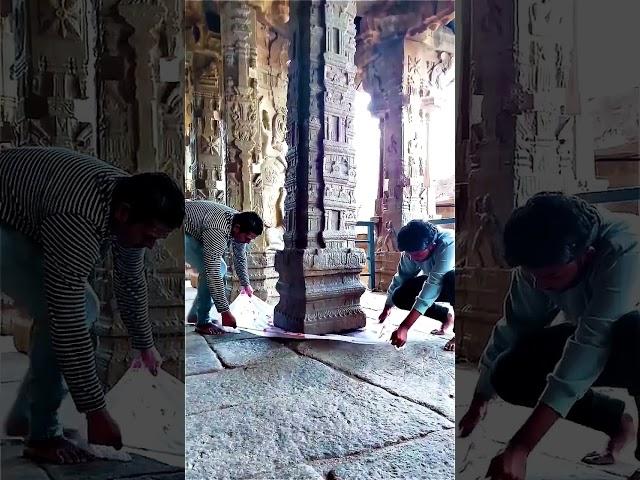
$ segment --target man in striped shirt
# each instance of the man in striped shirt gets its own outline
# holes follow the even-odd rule
[[[65,438],[57,413],[68,388],[79,412],[87,414],[88,442],[122,448],[120,429],[106,409],[103,387],[97,377],[94,346],[89,329],[99,316],[99,300],[87,282],[90,273],[107,250],[111,249],[113,257],[113,286],[121,316],[129,331],[137,357],[152,373],[156,373],[162,359],[155,348],[148,312],[147,286],[144,268],[144,247],[149,248],[181,225],[184,215],[184,197],[177,184],[164,173],[146,173],[133,176],[96,158],[59,148],[24,147],[0,151],[0,288],[33,318],[30,349],[30,365],[6,424],[7,433],[14,436],[28,436],[24,454],[38,460],[59,463],[75,463],[87,460],[88,456]]]
[[[188,315],[188,321],[196,324],[196,332],[205,335],[216,335],[222,333],[214,324],[209,315],[212,305],[212,299],[217,311],[221,314],[223,326],[236,327],[236,321],[229,309],[229,303],[224,290],[224,278],[227,268],[222,257],[231,243],[235,270],[241,285],[241,292],[251,296],[253,291],[250,285],[247,265],[246,246],[263,232],[263,220],[254,212],[239,212],[224,205],[209,201],[187,201],[185,209],[185,257],[187,262],[199,272],[197,296]]]

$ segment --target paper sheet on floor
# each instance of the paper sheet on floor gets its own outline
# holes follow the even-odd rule
[[[224,328],[228,331],[245,331],[258,336],[308,340],[311,339],[340,341],[359,344],[370,344],[389,343],[391,335],[398,326],[387,320],[383,325],[369,321],[364,329],[342,334],[323,334],[325,335],[295,333],[286,331],[273,325],[273,307],[255,296],[239,295],[229,307],[237,322],[237,329]],[[409,340],[415,339],[419,332],[409,331]]]
[[[120,427],[124,446],[163,453],[184,455],[184,384],[161,369],[157,376],[153,376],[144,368],[130,368],[114,387],[107,393],[106,400],[109,411]]]

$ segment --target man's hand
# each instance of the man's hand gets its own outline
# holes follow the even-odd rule
[[[92,412],[86,414],[87,424],[87,437],[90,444],[104,445],[113,447],[117,450],[122,449],[122,441],[120,429],[118,425],[105,408]]]
[[[525,480],[526,472],[526,466],[529,454],[527,450],[514,445],[510,445],[492,460],[486,476],[491,480]]]
[[[141,368],[143,365],[152,375],[157,376],[157,375],[162,363],[162,358],[161,356],[155,347],[144,350],[137,350],[131,365],[132,368]]]
[[[408,328],[401,324],[391,335],[391,343],[398,348],[404,346],[407,340]]]
[[[222,320],[222,325],[226,327],[236,328],[237,326],[236,320],[232,313],[230,311],[226,311],[221,314]]]
[[[386,304],[378,318],[379,322],[379,323],[383,323],[388,317],[391,311],[392,307]]]
[[[488,402],[486,400],[478,399],[474,399],[471,404],[468,410],[459,423],[460,435],[462,438],[469,436],[474,430],[479,423],[486,415]]]
[[[253,292],[254,292],[251,286],[249,285],[248,285],[240,288],[240,294],[245,294],[251,297],[253,296]]]

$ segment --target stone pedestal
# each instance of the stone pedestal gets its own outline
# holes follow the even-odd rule
[[[276,254],[276,269],[280,276],[277,287],[281,299],[274,310],[274,324],[285,329],[307,333],[327,333],[353,329],[365,326],[366,318],[358,302],[365,289],[358,279],[365,260],[364,251],[355,247],[355,199],[353,193],[355,185],[355,153],[352,146],[353,100],[355,93],[355,1],[310,1],[291,3],[292,40],[289,71],[288,106],[289,149],[287,156],[285,215],[285,250]]]

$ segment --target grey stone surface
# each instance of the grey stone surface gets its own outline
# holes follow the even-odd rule
[[[187,376],[208,373],[224,369],[218,358],[205,339],[200,335],[191,331],[185,338],[185,372]]]
[[[239,405],[260,404],[266,401],[279,400],[296,395],[312,396],[323,390],[353,388],[346,377],[314,360],[302,357],[273,359],[270,363],[261,364],[259,368],[240,368],[199,376],[186,382],[186,394],[187,400],[186,411],[187,415],[208,411],[213,411]]]
[[[431,341],[408,342],[404,350],[398,350],[387,344],[355,346],[347,343],[326,341],[302,342],[294,347],[302,354],[319,360],[333,367],[404,397],[433,409],[447,416],[451,420],[455,420],[455,407],[453,399],[455,395],[455,374],[454,355],[443,350],[444,339],[434,337]]]
[[[0,449],[1,466],[0,477],[4,480],[49,480],[49,478],[44,470],[39,466],[22,457],[23,447],[21,442],[8,440],[3,440]]]
[[[23,378],[28,369],[29,361],[27,356],[18,352],[4,352],[1,354],[0,371],[0,380],[2,383],[11,382],[17,382],[22,381]]]
[[[216,351],[225,366],[232,367],[246,366],[257,363],[271,361],[277,358],[296,358],[297,354],[279,342],[266,338],[255,338],[238,341],[231,341],[212,344],[212,348]]]
[[[602,469],[585,465],[562,458],[556,458],[546,454],[534,452],[528,461],[527,470],[527,480],[621,480],[628,477],[608,473]],[[473,440],[469,439],[457,439],[456,450],[456,480],[479,480],[484,479],[491,460],[505,445],[482,438]]]
[[[452,423],[428,409],[337,373],[319,364],[314,368],[307,366],[307,373],[292,382],[284,382],[282,386],[290,385],[288,392],[276,389],[269,392],[263,387],[260,393],[253,390],[250,396],[252,402],[187,417],[186,435],[187,468],[191,475],[220,479],[252,477],[262,472],[280,468],[284,464],[294,464],[312,460],[341,457],[409,439],[422,437],[429,433],[453,427]],[[231,370],[210,375],[227,378],[221,383],[242,382],[235,387],[241,391],[253,383],[239,376],[233,379],[226,374],[241,374],[243,370]],[[281,359],[274,372],[282,370],[287,361]]]
[[[247,480],[325,480],[325,478],[319,471],[308,465],[292,465],[290,466],[284,466],[275,471],[261,472],[253,476],[246,479]]]
[[[133,460],[130,462],[106,461],[94,461],[86,464],[74,465],[72,469],[68,466],[50,465],[43,464],[42,468],[46,470],[52,480],[109,480],[125,478],[134,478],[148,476],[161,478],[160,474],[175,474],[184,475],[182,469],[164,464],[136,455],[132,455]]]
[[[214,336],[204,336],[205,340],[211,345],[216,345],[221,343],[232,342],[243,340],[251,339],[262,338],[250,333],[242,331],[231,333],[225,333],[224,335]]]
[[[369,453],[345,459],[338,465],[333,468],[324,468],[325,478],[339,480],[442,480],[455,478],[454,467],[455,437],[453,429],[443,432],[433,433],[421,439],[385,448]]]
[[[65,466],[46,464],[37,464],[28,460],[23,457],[23,446],[21,441],[15,440],[3,440],[1,448],[2,468],[1,479],[14,480],[106,480],[125,478],[145,478],[149,480],[175,480],[184,478],[183,470],[178,468],[163,464],[134,454],[132,462],[104,461],[96,461],[81,465]]]

